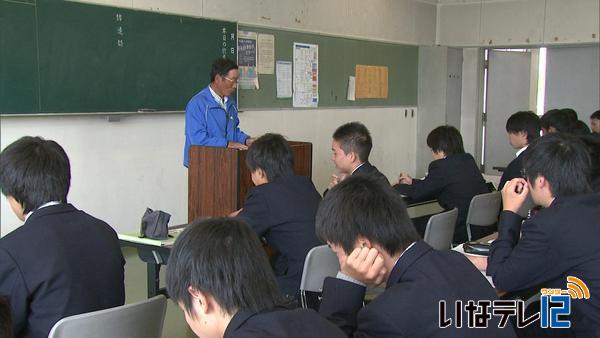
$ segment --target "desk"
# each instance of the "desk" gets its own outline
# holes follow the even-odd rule
[[[160,270],[162,265],[166,265],[168,261],[170,252],[177,236],[183,229],[186,225],[177,225],[169,228],[169,234],[174,236],[164,241],[154,240],[143,238],[139,238],[137,233],[118,234],[120,245],[122,247],[132,247],[136,249],[141,260],[146,263],[147,271],[147,292],[148,298],[161,294],[168,296],[165,288],[160,286]],[[410,217],[413,218],[420,217],[429,214],[434,214],[443,211],[435,199],[426,201],[416,202],[407,201],[407,210]]]
[[[493,233],[493,234],[483,237],[477,240],[477,242],[484,243],[490,243],[497,238],[498,234],[499,233]],[[464,243],[457,246],[452,249],[463,254],[468,258],[469,258],[470,254],[465,253],[463,247]],[[493,282],[492,277],[486,274],[486,270],[477,269],[481,272],[491,285],[491,286],[495,288],[495,286]],[[474,257],[481,257],[478,255]],[[473,262],[470,258],[469,261]]]
[[[422,217],[427,215],[431,215],[439,213],[445,210],[438,204],[436,199],[431,200],[421,201],[414,201],[407,198],[403,198],[407,206],[407,211],[411,219]]]
[[[155,240],[144,238],[139,238],[137,233],[123,234],[118,234],[119,242],[121,247],[132,247],[136,249],[141,260],[146,263],[147,271],[147,294],[149,299],[159,294],[162,294],[168,297],[165,287],[160,288],[160,269],[162,265],[166,265],[168,261],[170,252],[174,242],[179,233],[184,229],[186,224],[174,226],[169,228],[169,232],[170,238],[166,240]]]

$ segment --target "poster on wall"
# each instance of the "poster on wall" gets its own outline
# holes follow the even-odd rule
[[[276,68],[277,94],[276,98],[292,98],[292,62],[288,61],[279,61],[279,59],[276,63]]]
[[[258,34],[258,74],[273,74],[274,70],[274,61],[275,57],[274,48],[274,35],[268,34]]]
[[[259,89],[259,86],[257,72],[257,32],[238,31],[238,64],[240,76],[239,75],[238,86],[241,89]]]
[[[294,42],[293,47],[293,107],[318,107],[318,45]]]

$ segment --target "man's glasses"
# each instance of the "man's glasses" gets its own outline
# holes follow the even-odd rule
[[[237,84],[238,80],[239,79],[233,79],[226,76],[221,76],[228,81],[233,84]]]

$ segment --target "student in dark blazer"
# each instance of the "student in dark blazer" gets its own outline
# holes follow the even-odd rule
[[[198,221],[188,226],[177,239],[171,252],[167,268],[167,290],[173,301],[184,311],[187,322],[196,335],[203,338],[240,337],[246,338],[259,337],[315,337],[330,338],[345,337],[340,330],[312,310],[300,309],[291,310],[281,305],[282,298],[279,292],[276,281],[258,237],[250,227],[238,219],[216,218],[203,221]]]
[[[23,137],[5,148],[0,155],[0,187],[18,218],[25,222],[22,226],[0,239],[0,296],[6,296],[10,302],[13,322],[13,331],[16,337],[46,337],[54,324],[63,317],[118,306],[124,304],[124,261],[115,231],[106,223],[89,215],[66,202],[70,183],[70,166],[68,158],[62,147],[55,142],[37,137]]]
[[[340,183],[324,198],[317,215],[317,234],[322,240],[326,241],[339,258],[341,268],[336,278],[325,279],[322,302],[318,311],[349,334],[360,337],[514,337],[512,327],[498,328],[499,318],[491,318],[486,329],[468,329],[467,315],[462,317],[458,326],[455,320],[455,301],[496,300],[496,293],[484,276],[460,253],[453,251],[437,251],[420,239],[410,220],[402,198],[391,189],[368,177],[351,177]],[[363,308],[366,285],[377,285],[386,284],[386,290]],[[449,318],[453,319],[450,327],[440,328],[442,322]],[[446,301],[444,316],[440,317],[440,301]]]
[[[332,160],[339,172],[332,175],[327,190],[323,192],[324,197],[330,189],[347,177],[353,175],[364,175],[374,177],[386,184],[389,185],[387,178],[374,166],[369,161],[369,156],[373,145],[371,136],[369,130],[361,122],[349,122],[337,128],[332,137]]]
[[[255,186],[249,190],[243,209],[236,214],[250,225],[259,236],[265,237],[267,242],[276,252],[273,267],[282,293],[296,298],[298,292],[305,258],[309,250],[320,243],[316,237],[314,229],[315,215],[321,198],[309,177],[301,176],[295,176],[293,170],[293,154],[287,141],[280,134],[267,134],[255,140],[248,150],[246,162],[251,173]]]
[[[503,173],[498,186],[498,190],[502,190],[505,183],[515,178],[521,177],[522,161],[523,158],[527,152],[528,145],[540,136],[540,131],[541,127],[538,115],[531,111],[519,111],[510,116],[506,123],[506,130],[508,134],[509,142],[513,148],[518,150],[516,154],[516,158],[512,160],[506,168]]]
[[[470,202],[473,196],[489,192],[489,188],[486,184],[473,157],[464,151],[462,139],[459,131],[451,126],[440,126],[431,131],[427,138],[427,144],[431,150],[433,159],[429,166],[427,176],[423,179],[414,179],[405,173],[400,173],[399,182],[393,187],[397,192],[414,200],[425,200],[435,198],[442,207],[447,210],[458,208],[458,215],[453,242],[460,243],[467,241],[467,234],[465,222]],[[427,220],[423,219],[416,226],[419,233],[424,234]]]
[[[590,158],[580,141],[567,135],[554,134],[541,137],[531,145],[523,163],[527,179],[517,178],[508,182],[502,192],[504,209],[500,215],[498,238],[492,243],[490,256],[487,260],[487,273],[491,275],[498,290],[511,291],[522,290],[534,287],[567,289],[567,276],[573,276],[582,280],[587,286],[591,295],[590,299],[572,299],[570,322],[576,337],[600,337],[600,297],[595,295],[600,295],[600,250],[598,250],[600,237],[600,194],[591,192],[589,184]],[[544,208],[522,224],[522,219],[517,213],[529,193],[537,204]]]

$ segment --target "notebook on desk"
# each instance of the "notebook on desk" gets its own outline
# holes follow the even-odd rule
[[[188,224],[182,224],[169,227],[169,238],[163,240],[159,240],[142,237],[140,237],[139,231],[135,231],[127,233],[118,233],[119,240],[130,241],[128,242],[164,247],[169,247],[173,245],[175,241],[178,236],[185,228]]]

